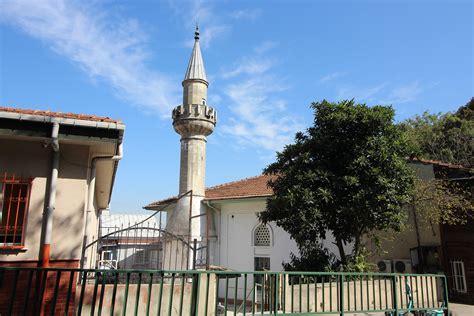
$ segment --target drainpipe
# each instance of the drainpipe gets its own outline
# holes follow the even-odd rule
[[[122,159],[123,155],[123,147],[122,140],[120,137],[118,147],[117,154],[113,156],[98,156],[93,158],[91,163],[91,167],[90,180],[88,190],[86,214],[85,221],[83,243],[81,261],[81,268],[85,268],[86,261],[87,261],[85,256],[86,252],[86,247],[89,242],[88,238],[90,238],[88,234],[90,222],[90,217],[95,210],[94,207],[94,198],[96,178],[96,174],[97,162],[101,160],[111,160],[117,162]]]
[[[214,258],[214,260],[219,259],[219,265],[221,265],[220,250],[221,241],[219,237],[221,233],[221,210],[217,208],[210,204],[210,201],[207,200],[206,203],[207,206],[216,212],[217,217],[216,221],[217,221],[216,229],[217,241],[217,245],[216,258]]]
[[[50,249],[52,229],[53,217],[55,206],[56,192],[58,175],[60,154],[58,137],[59,131],[59,125],[58,121],[53,123],[51,138],[51,146],[53,151],[52,156],[52,163],[50,183],[48,189],[48,202],[43,214],[43,229],[40,247],[40,267],[48,267],[50,258]]]

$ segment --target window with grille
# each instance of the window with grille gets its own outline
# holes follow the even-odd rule
[[[134,264],[145,264],[147,259],[147,255],[145,250],[136,250],[136,252],[134,254]]]
[[[452,261],[450,262],[451,266],[453,279],[454,290],[461,293],[466,293],[467,291],[465,274],[464,263],[461,261]]]
[[[31,183],[30,179],[27,181],[13,177],[7,177],[5,174],[0,180],[0,248],[23,248],[24,239],[26,216],[28,208]]]
[[[257,246],[270,246],[271,244],[271,234],[270,230],[267,225],[261,224],[255,229],[254,234],[254,245]]]

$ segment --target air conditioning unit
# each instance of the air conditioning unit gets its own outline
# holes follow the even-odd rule
[[[387,273],[391,273],[393,272],[392,267],[392,261],[390,260],[381,260],[377,262],[377,266],[379,270],[379,272]]]
[[[393,262],[394,269],[396,273],[411,273],[413,272],[412,267],[411,260],[409,259],[394,259]]]

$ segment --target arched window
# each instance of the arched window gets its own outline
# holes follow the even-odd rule
[[[254,246],[271,246],[271,232],[268,226],[264,225],[265,224],[261,224],[255,228],[254,233]]]

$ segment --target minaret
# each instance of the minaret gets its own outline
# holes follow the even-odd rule
[[[216,111],[211,107],[207,105],[207,93],[208,85],[199,43],[199,31],[196,26],[194,47],[189,62],[183,82],[183,104],[176,107],[172,112],[173,126],[175,130],[181,137],[180,175],[179,190],[180,195],[192,190],[192,194],[188,194],[179,199],[175,208],[168,220],[167,231],[179,236],[194,238],[200,240],[205,234],[205,216],[197,217],[205,212],[204,208],[201,203],[205,196],[206,143],[208,135],[212,133],[216,124]],[[191,215],[194,219],[190,221],[190,206],[192,202]]]

